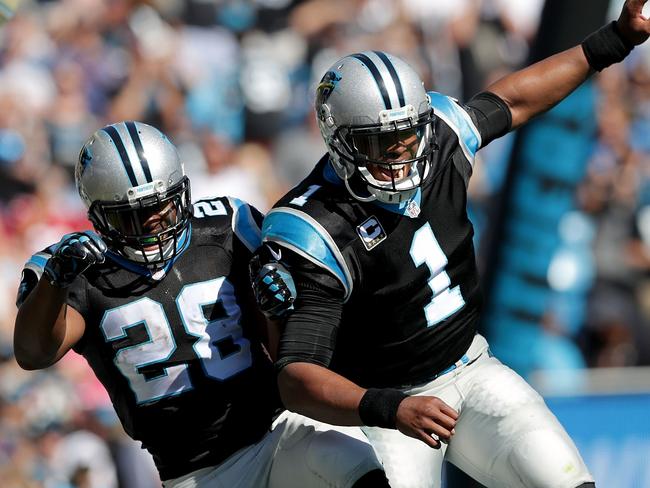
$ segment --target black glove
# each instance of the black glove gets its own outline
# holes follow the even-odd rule
[[[292,310],[297,293],[293,278],[288,270],[281,261],[281,251],[275,252],[267,245],[263,245],[256,251],[249,264],[250,278],[256,300],[262,312],[268,317],[274,319],[280,318]]]
[[[104,262],[107,246],[97,234],[90,231],[67,234],[55,245],[52,256],[47,262],[44,268],[44,275],[52,285],[62,288],[69,286],[75,279],[79,275],[94,264]]]

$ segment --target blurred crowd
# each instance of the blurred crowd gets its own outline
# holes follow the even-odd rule
[[[544,0],[25,0],[17,16],[0,31],[0,479],[6,488],[147,488],[158,483],[151,460],[121,430],[106,394],[80,357],[71,352],[58,366],[42,372],[21,372],[11,355],[16,290],[24,260],[70,231],[90,227],[71,176],[82,142],[101,125],[132,118],[160,127],[179,148],[191,180],[193,198],[227,194],[244,199],[264,212],[291,186],[302,179],[325,151],[312,113],[313,89],[326,67],[343,54],[369,49],[389,51],[408,60],[423,76],[426,86],[463,100],[482,89],[491,80],[525,64]],[[598,129],[586,178],[576,191],[577,208],[593,237],[589,306],[581,327],[565,338],[578,346],[588,367],[650,365],[650,138],[644,136],[650,128],[650,51],[637,48],[626,63],[609,70],[598,78]],[[511,139],[505,138],[482,152],[470,190],[477,208],[502,189]]]

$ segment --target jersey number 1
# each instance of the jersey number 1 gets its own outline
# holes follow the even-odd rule
[[[445,270],[448,260],[441,248],[433,232],[429,222],[415,232],[411,246],[410,255],[416,267],[426,264],[430,272],[430,277],[428,284],[432,291],[433,295],[431,302],[424,309],[428,327],[434,326],[462,308],[465,303],[459,286],[450,289],[451,281]]]
[[[146,297],[107,311],[101,321],[100,328],[107,342],[126,340],[130,343],[116,351],[114,363],[127,380],[136,397],[137,403],[141,404],[190,391],[193,387],[188,370],[188,365],[183,363],[164,366],[176,350],[176,341],[162,304]],[[177,296],[176,303],[182,323],[188,334],[197,337],[194,350],[202,365],[205,375],[213,379],[224,380],[251,366],[252,362],[250,343],[243,335],[239,322],[241,313],[235,299],[233,286],[222,276],[217,279],[186,285]],[[135,343],[129,339],[129,330],[137,326],[145,326],[148,340]],[[207,320],[204,310],[206,306],[219,307],[219,314]]]

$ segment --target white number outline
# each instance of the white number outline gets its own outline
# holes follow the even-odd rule
[[[184,285],[175,300],[179,312],[184,309],[186,313],[180,313],[182,323],[188,335],[199,338],[192,346],[198,358],[202,358],[201,363],[205,375],[216,380],[223,381],[239,373],[252,365],[250,341],[243,337],[243,332],[239,324],[241,316],[241,310],[237,304],[234,294],[234,287],[224,276],[216,279]],[[185,296],[198,288],[202,291],[216,284],[216,298],[210,298],[206,301],[185,301]],[[204,316],[202,310],[203,305],[222,303],[226,317],[211,321]],[[218,339],[231,338],[234,344],[240,347],[238,352],[222,357],[217,345]],[[208,348],[205,354],[200,353],[199,348]],[[227,286],[225,292],[233,290],[231,294],[223,293],[223,286]],[[196,319],[192,321],[191,312],[196,313]],[[244,364],[235,364],[243,358]],[[216,335],[211,334],[208,329],[215,331]],[[207,352],[213,355],[208,357]]]
[[[128,338],[127,330],[138,325],[144,325],[148,340],[126,346],[116,351],[113,361],[116,367],[125,378],[136,399],[138,405],[149,403],[168,397],[177,395],[190,391],[194,388],[189,373],[187,364],[171,365],[162,369],[163,373],[153,378],[146,378],[140,371],[142,367],[164,362],[170,359],[177,349],[176,338],[162,304],[148,297],[144,297],[137,300],[105,311],[99,326],[105,340],[109,344],[117,340]],[[193,306],[197,305],[201,314],[201,304],[194,302],[188,302],[186,307],[178,300],[187,289],[191,290],[193,286],[209,285],[218,281],[215,300],[202,303],[202,305],[223,301],[223,291],[235,290],[225,276],[217,279],[185,285],[178,294],[175,303],[183,326],[188,335],[200,338],[193,346],[193,350],[200,361],[204,372],[210,378],[223,381],[246,369],[252,365],[250,341],[244,337],[240,324],[241,312],[233,293],[230,310],[236,317],[229,316],[229,309],[224,307],[227,316],[222,320],[209,321],[204,317],[195,319],[193,313],[197,313]],[[224,334],[222,338],[231,337],[240,348],[236,353],[222,359],[217,346],[213,344],[207,331],[208,327],[217,325],[229,320],[229,334]],[[139,348],[139,354],[148,354],[151,348],[146,345],[165,346],[165,341],[169,342],[164,350],[166,356],[142,363],[121,360],[126,356],[128,358],[132,349]],[[150,317],[142,317],[137,319],[127,319],[129,314],[147,315],[143,309],[143,303],[155,307],[154,320]],[[195,346],[207,337],[210,357],[202,357]],[[214,374],[215,366],[224,360],[228,361],[230,374]],[[198,323],[205,328],[193,332],[187,323]],[[124,324],[116,325],[111,324],[110,319],[124,322]],[[107,330],[107,326],[112,326],[116,331]],[[233,367],[233,360],[241,362]],[[229,288],[223,289],[224,282],[228,284]]]
[[[138,404],[150,402],[166,397],[180,394],[192,388],[187,369],[187,365],[173,365],[163,369],[163,373],[157,377],[148,379],[138,371],[143,367],[167,361],[177,349],[176,341],[172,333],[168,319],[161,304],[147,297],[143,297],[127,304],[105,311],[100,324],[100,329],[107,343],[111,343],[117,340],[128,338],[127,330],[140,325],[144,325],[148,340],[123,347],[116,351],[113,361],[116,367],[125,378],[130,388],[134,393]],[[155,345],[160,346],[166,340],[170,342],[166,356],[137,364],[127,359],[135,348],[140,348],[140,354],[147,354],[150,348],[146,345]],[[153,314],[154,318],[164,322],[165,326],[157,326],[161,334],[154,336],[150,324],[151,320],[140,316],[145,314],[144,308],[151,305],[155,310]],[[175,391],[169,391],[168,385],[170,378],[173,382],[180,378],[181,384]],[[114,326],[120,333],[106,329],[112,325],[113,317],[123,324]],[[129,319],[124,316],[129,314],[132,309],[136,311],[138,319]],[[166,388],[165,392],[161,393],[159,388]],[[154,338],[159,339],[156,344]],[[149,309],[148,315],[152,315]],[[184,382],[182,376],[186,377]]]
[[[315,192],[321,188],[321,185],[310,185],[305,193],[298,197],[293,198],[289,203],[300,207],[304,206],[307,202],[309,197],[311,197]]]
[[[216,200],[211,200],[209,201],[201,201],[193,203],[194,212],[194,216],[198,218],[203,218],[207,216],[227,215],[227,210],[225,206],[222,201]]]
[[[428,284],[432,292],[432,299],[424,308],[425,315],[428,327],[433,327],[458,311],[465,305],[459,286],[450,289],[451,281],[445,269],[449,260],[442,250],[429,223],[427,223],[419,229],[414,234],[409,253],[416,267],[426,264],[430,272]]]

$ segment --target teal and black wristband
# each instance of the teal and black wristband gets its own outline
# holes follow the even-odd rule
[[[581,45],[590,66],[595,70],[600,72],[605,68],[621,61],[627,57],[633,49],[634,45],[624,38],[618,29],[616,21],[613,21],[591,34],[583,41]]]
[[[396,429],[396,423],[397,411],[400,404],[408,395],[399,390],[391,389],[381,389],[371,388],[366,391],[361,400],[358,409],[359,415],[364,425],[374,427],[379,427],[392,429]]]

